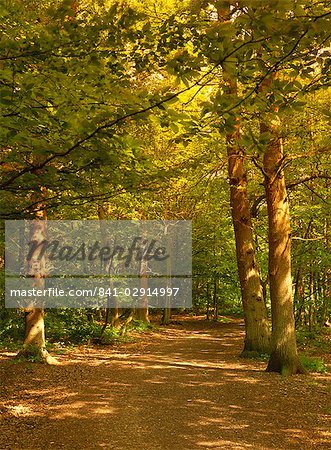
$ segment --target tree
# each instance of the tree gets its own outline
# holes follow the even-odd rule
[[[46,349],[44,317],[44,308],[33,305],[34,299],[24,310],[25,314],[25,335],[22,350],[18,353],[18,357],[32,358],[42,362],[51,364],[55,364],[56,360],[50,356]],[[40,245],[47,237],[47,223],[45,213],[37,210],[35,220],[30,222],[29,241],[34,243],[33,251],[29,256],[27,271],[27,275],[31,281],[31,287],[43,290],[45,286],[45,277],[47,276],[46,265],[46,257],[42,252],[42,246]]]
[[[251,216],[251,210],[247,190],[247,174],[244,166],[245,154],[240,142],[240,119],[233,113],[227,121],[227,132],[226,136],[228,163],[228,170],[230,189],[230,202],[236,246],[236,254],[242,301],[245,318],[245,341],[243,353],[255,352],[266,355],[270,350],[270,332],[267,312],[260,275],[259,267],[256,256],[253,235],[253,226]],[[223,65],[223,72],[224,92],[236,102],[238,88],[233,69],[228,73],[229,62]],[[229,9],[218,8],[218,18],[223,24],[229,22],[231,18]]]
[[[279,276],[273,279],[273,304],[279,304],[282,286],[290,284],[289,233],[288,212],[282,203],[286,197],[282,169],[286,166],[296,237],[303,239],[317,199],[321,202],[307,239],[324,238],[308,245],[316,252],[315,258],[301,258],[311,268],[317,261],[323,269],[321,281],[312,270],[298,272],[299,258],[295,262],[296,272],[303,281],[303,298],[314,293],[317,306],[328,289],[318,287],[329,277],[325,247],[328,232],[323,230],[327,213],[324,198],[327,189],[318,197],[316,177],[296,187],[302,178],[319,176],[326,166],[326,160],[301,158],[300,154],[330,145],[313,135],[311,144],[302,134],[307,122],[299,109],[300,125],[292,123],[295,108],[303,108],[307,93],[327,86],[330,72],[328,41],[329,10],[324,1],[272,1],[259,6],[255,0],[191,2],[161,1],[161,14],[151,14],[147,0],[142,6],[135,2],[74,2],[66,1],[28,2],[35,8],[28,8],[15,0],[7,3],[1,18],[5,36],[0,42],[2,79],[0,89],[2,125],[0,136],[2,153],[0,185],[3,189],[1,218],[35,218],[36,211],[46,210],[51,219],[96,218],[96,203],[110,211],[106,218],[194,219],[194,296],[197,307],[203,309],[213,293],[215,312],[230,304],[239,305],[237,275],[233,256],[236,252],[247,330],[245,348],[265,352],[268,330],[258,264],[266,271],[266,232],[264,198],[268,197],[269,237],[277,236],[278,244],[271,242],[270,255]],[[293,341],[293,326],[288,289],[286,299],[286,318],[274,307],[274,329],[291,329],[289,341]],[[42,200],[31,197],[37,187],[44,186],[48,193]],[[264,171],[266,191],[263,195],[257,166]],[[282,120],[279,126],[272,123],[276,108]],[[218,21],[217,9],[226,11],[226,20]],[[282,206],[282,218],[276,216],[276,202]],[[265,83],[278,73],[268,91]],[[324,120],[317,134],[326,134]],[[231,227],[231,214],[236,238],[236,250]],[[284,135],[285,155],[278,139]],[[302,253],[301,243],[297,241],[294,250]],[[280,221],[285,225],[285,235],[281,235]],[[306,292],[308,276],[312,293]],[[327,99],[319,111],[329,108]],[[283,259],[279,257],[278,249],[284,249]],[[254,225],[250,208],[251,198],[253,206]],[[316,161],[318,170],[308,166]]]
[[[283,165],[284,159],[282,141],[279,132],[279,120],[276,109],[271,104],[270,111],[265,113],[261,127],[261,132],[268,136],[269,140],[265,147],[263,167],[265,177],[264,184],[266,196],[268,215],[269,270],[269,277],[272,319],[271,353],[268,365],[267,371],[275,371],[286,375],[290,375],[303,372],[297,352],[292,294],[291,257],[291,234],[289,208],[289,200],[287,196]],[[264,88],[272,84],[273,78],[264,84]]]

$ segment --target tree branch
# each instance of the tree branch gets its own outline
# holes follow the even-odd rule
[[[214,65],[212,68],[205,73],[196,81],[190,85],[167,97],[149,106],[127,114],[116,119],[107,124],[102,125],[98,127],[92,132],[83,138],[79,140],[65,151],[61,153],[55,153],[38,164],[31,167],[26,167],[15,174],[4,182],[0,184],[0,189],[4,189],[24,174],[33,172],[41,169],[55,159],[66,156],[86,142],[93,138],[99,133],[104,130],[110,129],[130,118],[143,114],[159,107],[195,87],[213,73],[216,68],[217,68],[238,51],[247,45],[263,41],[265,38],[262,39],[246,41],[231,51]]]
[[[316,179],[331,179],[331,176],[326,174],[316,174],[291,183],[286,184],[286,190],[290,190],[297,186],[301,184],[304,184],[307,188],[309,187],[305,184],[309,181]],[[265,199],[265,194],[261,194],[260,196],[256,198],[251,208],[251,214],[252,218],[256,218],[258,213],[258,210],[262,202],[263,203]],[[321,197],[322,200],[327,203],[324,198]],[[313,193],[318,196],[320,196],[315,192]]]

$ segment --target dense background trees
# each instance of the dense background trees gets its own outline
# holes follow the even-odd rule
[[[294,325],[313,327],[326,323],[330,313],[329,204],[327,200],[330,116],[330,2],[324,1],[240,1],[134,2],[54,1],[3,2],[2,17],[0,104],[1,108],[1,219],[33,218],[39,210],[46,211],[49,219],[97,219],[101,207],[105,219],[192,219],[194,234],[193,260],[194,274],[194,304],[197,311],[208,311],[208,317],[240,310],[241,294],[246,318],[246,350],[269,353],[266,311],[272,311],[273,328],[271,370],[294,373],[300,370],[295,348]],[[48,312],[50,325],[63,319],[84,322],[80,335],[93,337],[96,333],[90,321],[102,319],[99,312],[71,311],[64,312]],[[2,309],[3,337],[14,334],[16,313]],[[289,214],[292,218],[292,232],[289,228]],[[278,346],[285,341],[286,351]]]

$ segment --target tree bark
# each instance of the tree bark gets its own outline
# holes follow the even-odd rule
[[[170,323],[171,317],[172,309],[168,307],[167,307],[163,309],[162,319],[161,321],[162,325],[166,325]]]
[[[57,360],[51,357],[46,349],[45,338],[44,313],[43,308],[35,308],[32,301],[31,306],[24,309],[25,313],[25,336],[22,350],[18,353],[17,357],[23,357],[38,362],[43,362],[51,364],[57,364]],[[28,276],[31,277],[31,287],[43,290],[45,286],[46,266],[46,259],[45,255],[40,256],[41,247],[36,247],[28,263]],[[46,239],[46,228],[45,213],[37,212],[37,219],[30,222],[30,233],[29,240],[39,243]]]
[[[295,277],[295,288],[294,292],[295,310],[295,324],[298,325],[303,325],[305,320],[305,298],[304,294],[305,282],[303,275],[302,277],[302,272],[300,268],[298,268],[297,273]]]
[[[230,202],[236,247],[236,253],[238,273],[240,284],[242,301],[245,319],[245,341],[243,355],[249,352],[256,352],[260,354],[265,354],[270,352],[270,332],[267,311],[263,295],[263,288],[261,280],[259,266],[257,261],[254,242],[251,212],[247,190],[247,176],[244,164],[245,155],[243,150],[239,147],[238,143],[240,136],[240,127],[239,120],[237,119],[232,131],[227,134],[228,171],[230,187]],[[236,85],[228,79],[227,81],[229,90],[232,94],[236,94]]]
[[[264,169],[265,179],[264,183],[267,203],[268,219],[269,265],[270,294],[272,315],[272,328],[271,351],[267,371],[279,372],[284,375],[294,374],[303,372],[299,359],[297,351],[292,295],[291,262],[291,235],[289,207],[284,174],[282,167],[283,161],[283,151],[281,139],[278,132],[279,128],[279,120],[274,111],[269,119],[266,114],[265,121],[261,125],[261,133],[270,133],[270,140],[266,147],[264,157]]]
[[[312,330],[316,323],[316,312],[315,291],[314,274],[311,270],[309,276],[309,296],[308,317],[308,325],[309,331],[313,331]]]
[[[145,294],[142,295],[139,299],[139,304],[135,311],[135,318],[145,323],[150,323],[149,317],[148,304],[147,290],[148,288],[148,279],[147,275],[148,263],[146,259],[141,260],[140,275],[140,288],[144,290]]]
[[[108,294],[107,299],[106,316],[104,325],[102,329],[100,337],[102,336],[107,327],[108,323],[115,328],[119,325],[119,310],[116,297],[109,298],[111,297]],[[108,241],[109,237],[106,235],[106,231],[102,221],[106,220],[106,215],[104,207],[102,205],[98,205],[97,209],[100,226],[101,238],[104,246],[110,245]],[[112,293],[113,290],[113,280],[112,276],[113,272],[113,262],[112,260],[107,263],[105,261],[105,270],[109,275],[109,288]],[[111,319],[109,322],[109,317]],[[109,305],[112,304],[112,307]]]
[[[230,187],[230,202],[234,232],[235,236],[237,265],[245,320],[245,340],[243,352],[243,356],[253,352],[265,354],[270,352],[270,332],[267,311],[263,295],[263,288],[260,276],[260,271],[256,256],[253,233],[251,212],[247,190],[247,177],[244,165],[245,154],[239,144],[240,134],[240,124],[238,116],[226,137],[228,161],[228,171]],[[225,83],[227,93],[235,98],[237,94],[237,83],[228,72],[227,67],[223,65],[223,79]],[[228,6],[224,7],[220,6],[217,10],[218,14],[218,20],[223,23],[231,20],[231,11]]]
[[[169,235],[168,228],[171,225],[166,225],[164,231],[164,233],[167,237],[166,243],[167,245],[167,254],[171,256],[167,259],[167,277],[168,279],[167,284],[167,288],[171,288],[172,264],[172,242],[171,235]],[[161,322],[164,326],[170,323],[172,313],[171,302],[169,297],[165,297],[165,308],[164,308]]]
[[[207,279],[206,290],[206,297],[207,303],[206,316],[206,320],[209,320],[210,318],[210,301],[209,288],[209,284]]]
[[[235,130],[227,135],[228,170],[230,185],[230,201],[236,246],[236,252],[238,272],[241,290],[242,301],[245,318],[245,343],[243,353],[250,352],[269,353],[270,349],[270,333],[266,307],[263,297],[263,287],[261,281],[259,267],[256,258],[252,227],[252,222],[247,191],[247,181],[246,172],[244,166],[244,155],[243,151],[239,149],[236,143],[239,138],[239,124],[237,123]]]

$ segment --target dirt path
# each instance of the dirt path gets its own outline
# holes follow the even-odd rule
[[[241,359],[237,356],[242,346],[243,328],[242,323],[215,324],[197,320],[187,320],[181,325],[174,325],[154,333],[142,336],[137,343],[99,349],[83,349],[61,357],[62,366],[13,363],[7,355],[0,356],[0,413],[0,449],[106,449],[127,450],[262,449],[330,449],[330,394],[329,377],[321,375],[297,376],[285,379],[276,374],[268,374],[263,371],[266,363]]]

